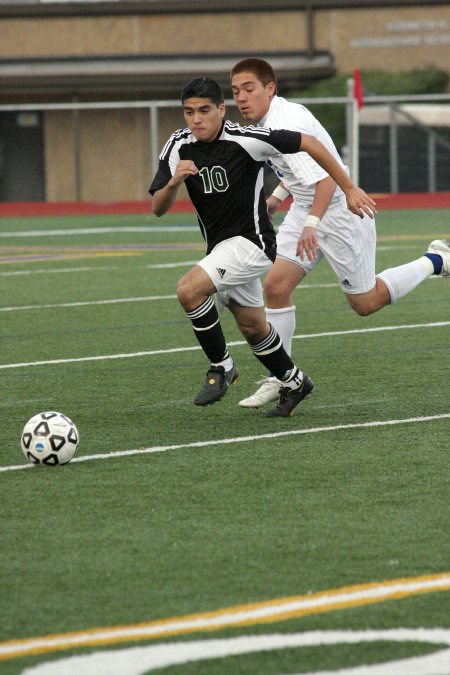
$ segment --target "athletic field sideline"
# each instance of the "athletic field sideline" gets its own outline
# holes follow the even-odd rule
[[[52,215],[0,210],[0,355],[2,438],[0,449],[1,515],[0,670],[2,674],[78,675],[164,673],[179,675],[277,675],[290,673],[407,674],[449,673],[450,664],[448,501],[450,406],[449,350],[450,344],[450,281],[433,277],[395,305],[364,319],[352,312],[325,262],[295,293],[297,330],[293,345],[295,359],[314,380],[317,389],[290,419],[266,419],[262,411],[237,406],[264,374],[227,313],[221,317],[230,348],[241,377],[222,401],[205,409],[192,405],[208,367],[175,295],[177,279],[203,255],[203,244],[192,213],[180,211],[157,220],[146,211],[103,207],[103,212]],[[381,209],[377,218],[379,270],[419,257],[433,238],[450,237],[450,208],[424,206],[424,197],[410,196],[411,209]],[[72,463],[59,468],[28,466],[20,448],[21,429],[32,414],[57,409],[74,419],[82,439]]]

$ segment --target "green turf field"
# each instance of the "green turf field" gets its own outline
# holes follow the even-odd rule
[[[402,672],[394,662],[420,657],[417,673],[449,673],[450,669],[434,670],[440,649],[450,665],[450,566],[448,488],[450,433],[450,280],[431,278],[396,305],[364,319],[351,312],[326,262],[296,290],[297,331],[293,346],[295,360],[313,379],[317,388],[291,419],[265,419],[263,411],[238,408],[238,400],[252,393],[264,372],[226,313],[221,320],[241,377],[220,403],[203,409],[192,405],[208,366],[175,295],[177,279],[204,253],[193,215],[178,214],[155,220],[151,215],[0,219],[0,335],[1,419],[0,674],[135,675],[148,672],[188,675],[269,675],[339,671],[349,673],[362,664],[379,664],[376,675]],[[387,211],[378,215],[377,271],[420,257],[432,239],[450,235],[450,211]],[[43,410],[60,410],[76,422],[82,440],[71,464],[58,468],[28,467],[19,445],[24,422]]]

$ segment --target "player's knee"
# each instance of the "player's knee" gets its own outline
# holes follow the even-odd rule
[[[257,321],[248,323],[247,321],[245,324],[237,324],[242,334],[248,343],[252,345],[257,344],[262,340],[263,340],[267,333],[267,325],[266,321],[263,322]]]
[[[371,315],[374,311],[372,308],[364,306],[359,306],[355,308],[353,308],[356,313],[360,316],[362,316],[362,317]]]
[[[368,316],[378,311],[391,302],[391,298],[387,286],[381,279],[377,278],[374,287],[366,293],[358,294],[354,295],[350,294],[346,294],[347,299],[352,309],[360,316]]]
[[[266,295],[270,296],[278,294],[280,291],[280,286],[279,282],[274,279],[272,279],[269,274],[269,276],[264,280],[263,288],[264,286],[264,291]]]
[[[255,342],[255,337],[258,333],[257,325],[254,323],[249,323],[248,322],[244,323],[238,324],[239,329],[242,334],[247,342],[251,343]]]
[[[360,299],[362,298],[355,299],[348,295],[347,298],[351,308],[360,316],[368,316],[375,312],[378,308],[368,299]]]
[[[193,300],[192,288],[188,281],[183,277],[178,281],[177,290],[176,289],[178,299],[181,305],[185,308],[190,308]]]
[[[267,278],[264,282],[264,292],[268,305],[270,306],[275,303],[277,306],[284,301],[286,297],[289,298],[289,293],[290,289],[286,288],[280,281],[269,279],[271,278]]]

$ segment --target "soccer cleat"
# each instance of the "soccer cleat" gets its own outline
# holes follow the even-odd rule
[[[282,385],[276,377],[267,377],[257,383],[262,384],[257,391],[252,395],[240,401],[239,406],[247,408],[257,408],[279,398],[280,389]]]
[[[280,391],[280,398],[277,406],[267,412],[265,416],[268,417],[287,417],[291,415],[295,407],[308,395],[314,390],[314,384],[310,378],[305,374],[304,375],[302,383],[299,388],[292,389],[288,387],[282,387]]]
[[[193,402],[197,405],[203,406],[214,403],[222,398],[225,394],[229,386],[237,380],[238,376],[238,371],[234,363],[231,371],[225,371],[222,366],[212,366],[207,373],[205,383]]]
[[[446,277],[450,277],[450,246],[447,240],[435,240],[431,242],[428,248],[427,253],[438,255],[442,258],[442,269],[439,275]]]

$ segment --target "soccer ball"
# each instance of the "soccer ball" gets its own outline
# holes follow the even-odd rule
[[[73,458],[79,443],[79,433],[74,423],[66,416],[59,412],[50,411],[37,414],[26,423],[21,436],[21,445],[23,453],[30,463],[50,466],[54,466],[68,463]]]

